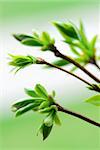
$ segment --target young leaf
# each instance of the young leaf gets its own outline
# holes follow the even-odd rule
[[[47,99],[48,98],[48,94],[46,90],[42,85],[38,84],[35,86],[35,90],[38,95],[42,97]]]
[[[59,59],[59,60],[53,62],[54,65],[60,66],[64,66],[69,64],[71,63],[63,59]]]
[[[34,90],[26,89],[27,88],[24,89],[26,94],[32,97],[40,97]]]
[[[26,106],[32,103],[34,103],[34,100],[32,99],[28,99],[20,102],[18,102],[13,105],[12,106],[12,111],[16,111],[21,108]]]
[[[44,120],[44,124],[47,126],[52,126],[55,119],[55,116],[57,112],[55,111],[57,110],[52,109],[49,113]]]
[[[41,109],[37,112],[42,113],[50,113],[52,111],[56,112],[57,111],[57,107],[54,105],[50,105],[52,106],[42,109]]]
[[[100,56],[96,56],[96,60],[99,60],[100,62]]]
[[[97,36],[98,35],[94,36],[90,43],[90,48],[92,55],[93,57],[95,53],[95,52],[94,48],[95,50],[96,39],[97,41]]]
[[[83,25],[82,21],[80,21],[80,29],[79,30],[81,38],[81,41],[83,44],[83,46],[84,44],[87,49],[89,48],[89,43],[87,37],[86,37]]]
[[[50,107],[46,107],[48,108],[40,109],[37,111],[42,114],[43,112],[43,114],[48,113],[50,112],[52,108]]]
[[[49,127],[53,125],[53,121],[54,121],[52,114],[50,113],[44,120],[44,124]]]
[[[37,107],[37,104],[32,104],[34,105],[31,105],[27,107],[22,110],[21,110],[16,113],[16,117],[17,117],[31,110],[36,107]]]
[[[49,136],[52,129],[53,125],[49,127],[44,124],[42,124],[39,130],[41,133],[43,137],[43,141],[44,140]]]
[[[43,43],[48,44],[50,41],[51,40],[49,34],[46,32],[42,32],[41,41],[42,39]]]
[[[19,41],[20,41],[24,40],[28,38],[32,39],[33,37],[28,35],[22,34],[13,34],[13,37]]]
[[[87,99],[86,102],[90,103],[97,106],[100,106],[100,95],[97,95],[93,96]]]
[[[63,36],[65,36],[63,37],[67,39],[66,36],[70,37],[71,38],[79,40],[77,39],[79,39],[78,34],[76,30],[75,26],[70,23],[66,23],[65,25],[65,23],[61,24],[55,22],[54,24],[58,29],[62,35]]]
[[[48,127],[49,126],[44,125],[43,128],[43,140],[44,140],[49,136],[52,129],[53,125]]]
[[[57,60],[51,63],[54,65],[62,67],[61,66],[69,65],[71,63],[63,59],[58,59],[60,60]],[[43,68],[52,68],[50,66],[46,66]]]
[[[29,65],[33,64],[37,64],[37,58],[36,58],[32,56],[27,56],[17,55],[13,55],[9,54],[9,55],[11,58],[12,59],[9,63],[9,65],[14,66],[17,71],[16,72],[19,70],[24,68]]]
[[[56,112],[55,115],[54,120],[57,125],[61,125],[61,123],[59,118]]]
[[[71,74],[72,73],[78,68],[75,66],[73,66],[70,70]]]
[[[70,44],[70,48],[73,53],[78,56],[80,56],[79,52],[78,52],[76,48],[75,50],[75,47],[71,45]]]
[[[23,40],[22,39],[21,43],[28,46],[43,46],[43,45],[39,40],[32,38],[27,38]]]
[[[53,89],[52,94],[53,99],[56,95],[56,93]]]
[[[49,107],[49,101],[43,101],[39,107],[39,110]]]

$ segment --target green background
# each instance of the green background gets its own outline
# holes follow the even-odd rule
[[[11,35],[14,32],[31,33],[32,30],[35,29],[41,32],[42,30],[48,31],[55,37],[59,39],[61,38],[54,27],[53,27],[51,22],[56,21],[65,21],[70,20],[77,24],[81,18],[85,24],[87,34],[89,38],[93,35],[98,33],[99,27],[99,1],[95,0],[83,0],[85,1],[77,0],[44,0],[46,1],[23,0],[19,1],[4,0],[0,2],[0,17],[1,33],[0,38],[2,42],[2,47],[1,54],[3,63],[1,67],[3,68],[2,79],[4,79],[1,86],[2,90],[2,94],[0,99],[1,103],[0,134],[0,150],[99,150],[100,146],[100,138],[99,129],[83,121],[68,115],[59,113],[60,118],[62,123],[61,127],[54,127],[52,132],[49,137],[46,141],[42,141],[41,135],[37,136],[36,137],[36,133],[40,125],[43,118],[40,114],[30,112],[16,119],[13,114],[10,110],[10,106],[16,99],[21,98],[25,96],[23,90],[24,87],[31,86],[35,83],[40,82],[47,86],[49,90],[56,89],[58,102],[72,110],[79,112],[99,122],[100,113],[98,108],[84,102],[84,99],[95,93],[89,92],[84,85],[74,79],[70,77],[66,78],[66,75],[56,71],[52,70],[47,70],[43,72],[42,68],[35,69],[36,73],[30,74],[25,72],[31,72],[33,68],[27,69],[18,74],[17,77],[14,76],[9,72],[10,70],[7,64],[6,58],[8,53],[23,53],[21,54],[33,53],[32,49],[21,45],[14,40]],[[34,51],[34,53],[42,56],[51,60],[54,59],[52,55],[48,53],[44,54]],[[92,72],[93,71],[98,71],[93,68]],[[77,72],[82,76],[81,72]],[[23,74],[25,74],[25,79],[23,75]],[[37,71],[38,69],[42,72]],[[45,75],[47,78],[44,77],[44,73]],[[23,49],[23,51],[20,50]]]

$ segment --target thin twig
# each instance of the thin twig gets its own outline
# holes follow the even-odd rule
[[[100,127],[100,123],[97,122],[93,120],[78,113],[72,111],[64,108],[58,104],[56,102],[55,104],[57,107],[59,112],[60,111],[66,113],[73,116],[81,119],[89,123],[94,125],[95,126]]]
[[[64,69],[52,64],[47,62],[48,61],[44,61],[44,65],[45,64],[52,67],[60,70],[67,73],[68,74],[69,74],[80,80],[90,86],[91,86],[91,84],[85,80],[78,76]]]
[[[54,45],[50,45],[49,48],[53,53],[54,51],[55,56],[59,57],[66,60],[70,62],[79,68],[85,73],[89,76],[94,80],[99,83],[100,83],[100,80],[91,73],[77,62],[71,58],[59,52],[55,46]]]
[[[44,64],[49,66],[60,70],[66,73],[71,75],[76,78],[90,86],[92,89],[93,90],[97,92],[100,92],[100,89],[92,85],[95,85],[88,82],[82,78],[64,69],[50,63],[41,58],[36,58],[38,59],[37,64]]]

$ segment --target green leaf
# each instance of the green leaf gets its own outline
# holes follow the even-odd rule
[[[21,110],[16,113],[16,117],[17,117],[31,110],[38,105],[36,104],[32,104],[34,105],[31,105],[27,107],[22,110]]]
[[[43,46],[43,45],[39,40],[32,38],[34,39],[30,38],[27,38],[23,40],[22,39],[21,43],[28,46]]]
[[[20,102],[18,102],[13,105],[12,106],[12,111],[16,111],[21,108],[26,106],[32,103],[34,103],[34,100],[32,99],[28,99]]]
[[[96,60],[99,60],[100,62],[100,56],[96,56]]]
[[[33,37],[28,35],[22,34],[13,34],[13,37],[19,41],[20,41],[24,40],[28,38],[32,39]]]
[[[70,48],[73,53],[78,56],[80,56],[79,52],[78,52],[76,48],[75,50],[75,47],[71,45],[70,44]]]
[[[90,43],[90,49],[93,56],[95,53],[95,49],[94,51],[97,38],[97,35],[93,37]]]
[[[87,99],[86,102],[90,103],[97,106],[100,106],[100,95],[97,95],[93,96]]]
[[[43,109],[47,107],[49,107],[49,101],[43,101],[39,107],[39,110]]]
[[[10,60],[9,65],[14,66],[16,70],[16,72],[19,70],[24,68],[28,66],[29,65],[33,64],[37,64],[37,58],[36,58],[32,56],[27,56],[17,55],[13,55],[9,54],[10,58],[11,56],[11,62]]]
[[[42,32],[41,40],[42,40],[44,44],[49,44],[51,39],[50,38],[49,34],[46,32]]]
[[[56,93],[53,89],[52,94],[53,99],[56,95]]]
[[[59,118],[56,112],[55,115],[54,120],[57,125],[61,125],[61,123]]]
[[[69,65],[71,63],[63,59],[58,59],[60,60],[57,60],[51,63],[54,65],[62,67],[61,66]],[[45,68],[52,68],[49,66],[45,66]]]
[[[70,23],[65,23],[67,24],[63,23],[61,24],[54,22],[54,24],[60,32],[61,33],[63,37],[67,39],[67,36],[74,39],[79,39],[78,35],[78,31],[77,33],[76,29],[74,25]],[[71,40],[71,39],[70,38],[70,40]]]
[[[74,66],[70,69],[70,72],[74,72],[77,68],[78,67]]]
[[[42,134],[43,138],[44,141],[48,136],[49,136],[52,129],[53,125],[49,127],[44,124],[43,123],[39,130]]]
[[[54,65],[60,66],[64,66],[69,64],[71,63],[63,59],[59,59],[59,60],[53,62]]]
[[[42,114],[49,113],[50,112],[52,108],[50,107],[46,107],[48,108],[39,109],[38,112]]]
[[[57,112],[57,107],[54,105],[49,106],[51,107],[44,108],[39,110],[38,112],[41,113],[50,113],[52,111]]]
[[[50,112],[48,116],[44,119],[44,124],[49,127],[53,125],[54,118],[52,113]]]
[[[56,107],[54,104],[55,108],[52,108],[51,110],[44,120],[45,121],[43,121],[46,126],[52,126],[55,120],[55,116],[57,112]],[[53,105],[52,104],[52,106],[53,106]]]
[[[47,99],[48,98],[48,94],[46,90],[42,85],[38,84],[35,86],[35,90],[38,95],[42,97]]]
[[[85,47],[86,48],[88,49],[89,47],[89,43],[87,38],[85,34],[84,27],[82,21],[80,21],[80,29],[79,30],[81,38],[81,41]]]
[[[25,93],[30,96],[33,97],[39,97],[39,95],[37,95],[37,93],[35,91],[28,89],[25,88]]]

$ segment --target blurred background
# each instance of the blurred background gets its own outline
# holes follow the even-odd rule
[[[47,140],[43,142],[40,135],[38,137],[36,136],[37,130],[41,123],[42,119],[40,114],[30,112],[16,119],[11,111],[11,106],[16,100],[21,99],[25,97],[24,88],[33,88],[36,83],[40,83],[44,85],[49,91],[56,90],[56,99],[61,105],[66,107],[77,112],[79,112],[99,122],[100,112],[98,108],[84,102],[85,99],[94,94],[94,92],[88,90],[85,85],[78,80],[64,73],[57,70],[51,69],[44,69],[40,66],[31,66],[23,70],[19,71],[16,75],[10,72],[12,68],[8,66],[8,54],[22,54],[24,55],[31,54],[35,56],[40,56],[44,58],[49,61],[55,60],[55,58],[52,53],[48,52],[43,53],[36,48],[29,47],[22,45],[12,37],[12,33],[24,33],[31,34],[35,31],[38,31],[40,33],[43,31],[48,31],[52,37],[56,38],[56,44],[59,49],[66,54],[71,54],[68,50],[68,46],[64,44],[62,47],[62,42],[59,41],[63,39],[52,24],[53,21],[67,22],[69,20],[73,22],[78,26],[79,24],[79,20],[82,19],[84,23],[88,38],[91,39],[94,35],[99,33],[100,25],[100,5],[99,0],[83,0],[85,1],[77,0],[0,0],[0,66],[0,130],[0,150],[99,150],[100,146],[100,136],[98,128],[91,125],[83,121],[68,115],[59,113],[61,119],[62,125],[61,127],[54,127],[52,132]],[[91,71],[99,75],[96,68],[90,65],[86,67]],[[84,75],[80,70],[75,71],[86,79],[91,80],[86,76]]]

